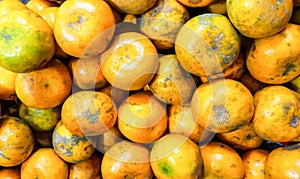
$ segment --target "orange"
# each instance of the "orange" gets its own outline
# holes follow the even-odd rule
[[[265,179],[275,179],[273,178],[288,179],[299,178],[300,176],[300,169],[299,165],[300,157],[300,144],[293,144],[295,145],[291,145],[284,147],[279,147],[271,151],[268,156],[265,162],[265,170],[266,172]]]
[[[219,178],[242,179],[243,179],[245,171],[244,164],[242,159],[240,156],[234,149],[227,145],[220,142],[210,142],[210,143],[202,147],[200,147],[201,154],[203,159],[203,174],[202,178],[204,179]]]
[[[4,68],[0,66],[0,99],[5,100],[13,100],[17,99],[15,87],[15,83],[17,75],[17,73],[11,71]]]
[[[19,106],[18,110],[20,118],[26,122],[32,129],[33,130],[39,132],[51,131],[55,127],[56,123],[60,120],[61,114],[61,106],[45,109],[39,109],[26,106],[24,103],[20,103]]]
[[[69,168],[69,178],[67,179],[78,179],[82,178],[91,179],[100,179],[101,173],[100,175],[101,165],[100,167],[102,158],[98,153],[94,153],[90,158],[81,162],[71,164]]]
[[[173,179],[171,178],[197,179],[201,177],[202,173],[202,157],[198,145],[188,138],[179,134],[167,134],[158,140],[154,144],[150,152],[150,159],[151,167],[155,176],[158,178]]]
[[[101,135],[97,136],[97,146],[96,148],[100,151],[104,153],[110,149],[113,145],[124,140],[125,140],[125,138],[120,131],[117,126],[116,124],[114,127],[113,127],[108,131]]]
[[[254,106],[253,97],[250,91],[241,83],[235,80],[229,79],[219,79],[201,85],[197,88],[193,95],[191,103],[191,107],[193,115],[196,121],[204,128],[212,132],[222,133],[229,132],[239,129],[242,126],[247,124],[252,118],[254,111]]]
[[[182,104],[177,104],[168,106],[168,128],[170,133],[175,133],[183,135],[189,138],[196,143],[200,145],[201,144],[205,143],[207,139],[209,139],[214,136],[214,134],[206,130],[199,124],[195,121],[193,116],[192,113],[190,101],[186,103]]]
[[[28,9],[28,7],[19,0],[3,0],[1,1],[0,2],[0,16],[4,15],[5,14],[10,11],[14,10],[23,9]]]
[[[242,153],[242,155],[241,156],[244,162],[245,170],[245,174],[244,179],[265,179],[265,173],[266,175],[265,167],[265,163],[269,153],[269,151],[264,149],[257,148],[257,149],[250,150],[246,152]]]
[[[24,122],[19,119],[19,118],[9,116],[1,119],[0,120],[0,149],[1,147],[0,156],[0,166],[9,167],[11,167],[19,165],[22,163],[29,157],[33,150],[34,146],[34,137],[32,132],[29,126]]]
[[[243,35],[247,37],[254,38],[260,38],[274,35],[283,29],[286,25],[290,19],[292,15],[293,5],[293,0],[287,0],[283,1],[273,0],[258,1],[254,0],[227,0],[226,3],[228,17],[237,30]]]
[[[150,164],[149,154],[149,150],[143,145],[128,141],[124,140],[114,145],[105,153],[101,164],[102,178],[118,179],[123,178],[145,179],[152,178],[153,174]]]
[[[125,98],[128,97],[129,93],[129,91],[122,90],[114,87],[110,85],[108,85],[108,86],[99,90],[99,91],[104,93],[108,95],[112,98],[116,105],[118,107]]]
[[[187,9],[182,4],[175,0],[158,0],[154,6],[149,10],[141,15],[140,22],[140,28],[141,32],[150,38],[158,49],[169,49],[174,46],[175,39],[178,31],[182,26],[189,18],[189,14]]]
[[[117,88],[125,90],[136,90],[141,89],[150,82],[156,72],[158,68],[159,63],[157,51],[155,47],[151,41],[145,36],[139,33],[135,32],[126,32],[120,34],[116,36],[111,45],[101,56],[101,69],[104,76],[111,85]]]
[[[21,179],[44,178],[66,179],[68,179],[68,164],[59,157],[52,148],[39,148],[21,165]]]
[[[113,36],[115,29],[115,18],[113,13],[109,5],[105,1],[83,0],[69,0],[65,1],[60,5],[55,18],[57,19],[54,24],[54,35],[57,42],[63,51],[72,56],[77,57],[95,55],[99,54],[106,49]]]
[[[145,12],[149,9],[155,4],[156,0],[137,0],[139,1],[133,0],[124,1],[120,0],[106,0],[108,3],[119,11],[125,14],[141,14]]]
[[[86,160],[91,157],[93,153],[95,150],[93,141],[88,140],[88,139],[83,136],[81,136],[71,133],[65,126],[62,121],[59,121],[56,126],[53,132],[52,136],[52,140],[53,148],[55,152],[60,158],[69,163],[77,163]]]
[[[61,104],[69,95],[71,91],[72,85],[72,80],[69,72],[67,67],[60,61],[55,58],[48,63],[46,67],[39,70],[36,70],[29,73],[18,73],[15,84],[16,93],[20,100],[27,106],[40,109],[51,108],[55,107]]]
[[[164,55],[159,58],[159,66],[158,70],[156,74],[149,84],[148,84],[152,93],[161,101],[170,105],[177,104],[182,104],[190,100],[194,91],[197,87],[193,78],[188,72],[183,69],[177,59],[176,55],[172,54]]]
[[[3,179],[21,179],[20,170],[19,168],[15,167],[9,167],[11,168],[6,168],[0,169],[0,178]]]
[[[300,51],[298,50],[298,46],[300,42],[300,25],[288,23],[282,31],[272,36],[258,39],[255,39],[248,53],[246,58],[246,62],[247,68],[253,77],[259,81],[269,84],[282,84],[288,82],[297,77],[300,73],[300,57],[299,59]]]
[[[255,107],[255,111],[253,117],[253,127],[255,132],[264,139],[274,142],[287,142],[294,139],[300,135],[300,127],[299,123],[300,113],[300,109],[299,104],[300,94],[295,92],[291,90],[286,87],[278,85],[271,85],[273,86],[268,86],[255,93],[254,98]]]
[[[67,129],[74,134],[81,135],[91,136],[100,135],[106,132],[113,127],[116,122],[117,118],[117,110],[115,105],[111,97],[106,94],[101,92],[91,91],[80,91],[75,93],[74,93],[67,98],[63,103],[61,115],[61,119]]]
[[[227,15],[226,0],[219,0],[212,2],[212,3],[205,7],[205,10],[210,13],[214,13],[218,14]]]
[[[34,12],[40,15],[41,15],[41,11],[42,11],[47,8],[52,7],[56,7],[57,5],[53,2],[46,0],[29,0],[26,4],[27,7]]]
[[[257,148],[258,147],[264,142],[264,139],[257,135],[253,128],[253,123],[251,122],[247,124],[234,131],[226,133],[217,134],[217,138],[222,142],[229,145],[233,148],[239,150],[244,151]]]
[[[137,92],[139,93],[132,94],[121,103],[118,109],[118,127],[121,133],[127,138],[135,142],[142,143],[150,143],[160,138],[165,132],[167,128],[167,124],[168,118],[165,105],[157,99],[154,95],[149,92]]]
[[[97,90],[102,88],[108,85],[107,81],[104,77],[100,69],[100,60],[98,56],[94,56],[96,57],[86,58],[71,58],[69,61],[69,67],[71,74],[73,78],[73,82],[80,88],[84,90],[88,90],[90,89]]]
[[[241,45],[241,41],[239,35],[232,25],[227,17],[219,14],[207,13],[202,14],[192,18],[185,23],[179,31],[176,37],[175,44],[175,52],[180,63],[185,70],[195,75],[200,76],[210,76],[223,73],[224,68],[225,69],[234,63],[238,57],[240,51]]]
[[[55,46],[52,29],[44,19],[35,13],[30,10],[22,9],[18,10],[13,10],[8,12],[4,15],[0,16],[0,25],[1,23],[0,32],[1,36],[0,41],[1,50],[0,51],[0,66],[9,70],[15,72],[19,73],[28,72],[39,69],[43,67],[50,61],[54,54],[55,50]]]
[[[202,7],[207,6],[213,3],[215,0],[178,0],[178,1],[186,6],[194,8],[197,7]]]

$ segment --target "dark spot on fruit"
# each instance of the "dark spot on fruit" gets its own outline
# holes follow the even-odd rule
[[[227,122],[230,116],[229,112],[227,111],[224,105],[214,105],[213,108],[214,113],[214,117],[218,119],[218,124],[228,123]]]
[[[299,127],[298,126],[298,122],[299,120],[298,116],[293,116],[291,121],[290,121],[289,125],[295,128]]]
[[[158,166],[160,171],[164,174],[170,177],[171,175],[172,177],[173,172],[174,172],[172,167],[166,163],[159,163]]]
[[[48,88],[49,86],[49,84],[47,83],[43,85],[45,86],[43,87]]]
[[[67,27],[69,28],[73,28],[73,24],[71,23],[72,22],[68,23]]]
[[[295,71],[295,66],[292,64],[288,64],[285,69],[285,72],[284,70],[283,76],[285,76],[289,74],[289,72],[294,71]]]
[[[252,137],[249,133],[246,137],[247,140],[251,140],[252,138]]]

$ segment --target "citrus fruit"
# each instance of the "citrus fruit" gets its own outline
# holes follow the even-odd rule
[[[155,176],[158,178],[163,178],[168,179],[175,178],[196,179],[201,177],[202,171],[202,159],[199,148],[193,141],[186,137],[182,135],[178,134],[167,134],[158,140],[154,144],[150,152],[150,159],[151,167]]]
[[[9,116],[7,117],[2,118],[4,119],[0,119],[0,149],[1,147],[0,154],[0,166],[9,167],[17,166],[18,165],[24,162],[30,155],[34,148],[34,137],[32,132],[29,126],[18,118]]]
[[[243,161],[239,154],[232,148],[231,147],[220,142],[211,142],[206,145],[202,147],[200,147],[201,154],[203,159],[203,174],[202,179],[221,178],[242,179],[243,179],[245,171]]]
[[[21,179],[20,170],[18,167],[8,167],[10,168],[6,168],[0,169],[0,178],[3,179]]]
[[[271,0],[260,1],[252,0],[226,0],[227,13],[229,18],[231,22],[239,32],[243,35],[247,37],[254,38],[260,38],[274,35],[283,29],[291,18],[293,9],[293,0],[283,0],[285,1]]]
[[[145,36],[139,33],[135,32],[126,32],[120,34],[116,36],[111,45],[101,56],[101,69],[104,76],[109,83],[113,86],[120,89],[127,90],[135,90],[142,89],[145,85],[149,83],[155,74],[158,68],[159,63],[158,56],[156,48],[150,40]]]
[[[212,132],[222,133],[234,131],[238,129],[242,126],[248,123],[252,118],[254,111],[254,106],[253,97],[250,91],[241,83],[235,80],[229,79],[220,80],[215,80],[209,83],[206,83],[199,86],[194,93],[192,98],[191,105],[192,112],[195,119],[203,128]]]
[[[165,105],[157,99],[154,95],[149,92],[140,92],[131,95],[123,101],[120,105],[118,109],[118,120],[117,124],[120,131],[125,137],[132,141],[140,143],[150,143],[160,138],[165,132],[167,128],[167,124],[168,118]]]
[[[195,81],[191,75],[183,69],[177,59],[176,55],[172,54],[164,55],[159,58],[159,67],[155,75],[149,84],[148,84],[152,93],[161,101],[167,104],[181,104],[189,101],[196,87]]]
[[[34,12],[40,15],[41,15],[41,11],[42,11],[47,8],[51,7],[55,7],[58,5],[53,2],[46,0],[28,0],[26,4],[27,7]]]
[[[14,10],[23,9],[28,9],[28,7],[19,0],[3,0],[1,1],[0,2],[0,16],[4,15],[5,14],[10,11]]]
[[[178,0],[178,1],[186,6],[194,8],[197,7],[204,7],[209,5],[213,3],[215,1],[213,0]]]
[[[69,0],[65,1],[60,5],[55,18],[59,20],[54,22],[54,36],[56,41],[63,51],[69,55],[76,57],[90,56],[100,54],[108,45],[113,36],[115,29],[115,18],[113,13],[109,5],[105,1],[83,0]]]
[[[21,165],[21,179],[44,178],[68,179],[68,164],[59,157],[52,148],[39,148]]]
[[[84,137],[85,136],[80,136],[72,133],[65,127],[62,121],[59,121],[56,126],[53,132],[52,136],[52,140],[53,148],[56,154],[65,161],[69,163],[77,163],[86,160],[91,157],[95,149],[91,141]]]
[[[117,118],[117,110],[115,105],[111,97],[106,94],[101,92],[91,91],[80,91],[72,94],[64,101],[61,114],[61,119],[67,129],[74,134],[80,135],[91,136],[100,135],[106,132],[113,127],[116,122]]]
[[[287,142],[299,136],[300,132],[299,120],[300,116],[300,111],[299,104],[300,94],[297,93],[291,90],[286,87],[279,85],[271,85],[273,86],[268,86],[255,93],[254,98],[255,107],[255,111],[252,119],[254,131],[265,140],[269,140],[273,142]]]
[[[4,15],[0,16],[0,21],[1,25],[0,30],[0,44],[1,48],[0,53],[0,66],[14,72],[21,73],[25,72],[29,72],[44,67],[51,59],[54,54],[55,50],[55,46],[52,29],[45,20],[34,12],[30,10],[22,9],[17,10],[13,10],[8,12]]]
[[[20,103],[18,111],[19,113],[20,118],[26,122],[32,129],[33,130],[39,132],[50,131],[55,128],[56,123],[60,120],[61,114],[61,106],[45,109],[39,109],[26,106],[24,103]]]
[[[232,25],[227,17],[219,14],[207,13],[202,14],[192,18],[185,23],[179,31],[176,37],[175,46],[175,51],[178,59],[183,68],[190,73],[194,74],[198,76],[211,76],[220,73],[222,73],[224,69],[230,66],[238,57],[240,51],[241,43],[239,35]]]
[[[241,156],[244,162],[245,170],[245,174],[244,179],[265,179],[265,173],[266,175],[265,166],[265,162],[268,156],[269,152],[268,150],[264,149],[256,148],[258,149],[253,149],[245,152],[241,154]]]
[[[299,59],[300,52],[298,49],[298,45],[300,42],[300,25],[288,23],[282,31],[272,36],[258,39],[255,39],[248,53],[246,58],[246,62],[247,68],[253,77],[259,81],[269,84],[282,84],[290,81],[296,77],[300,74],[300,57]]]
[[[17,97],[15,87],[15,83],[17,75],[17,73],[11,71],[4,68],[0,66],[0,99],[5,100],[13,100],[17,99]]]
[[[116,9],[121,12],[125,14],[141,14],[148,10],[149,9],[155,4],[156,0],[130,0],[126,1],[118,0],[107,0],[108,3]]]
[[[27,73],[18,73],[15,84],[16,92],[19,99],[27,106],[40,109],[52,108],[57,106],[61,104],[69,95],[71,91],[72,85],[72,80],[69,72],[67,67],[61,61],[56,59],[52,59],[44,68]]]
[[[152,8],[141,15],[140,22],[139,24],[141,32],[150,38],[158,49],[170,49],[174,44],[176,36],[178,31],[182,26],[189,18],[189,14],[186,8],[182,4],[175,0],[158,0]]]
[[[279,147],[271,151],[268,156],[265,162],[265,169],[266,173],[265,177],[266,179],[281,178],[291,179],[294,178],[299,178],[300,174],[300,169],[299,165],[300,157],[299,159],[300,153],[300,145],[298,144],[293,144],[295,145],[291,145],[284,147]]]
[[[152,178],[153,174],[151,169],[149,155],[149,151],[146,147],[141,144],[136,143],[124,140],[124,141],[119,142],[114,145],[105,153],[101,163],[102,178],[112,178],[110,179],[128,178],[143,179]]]

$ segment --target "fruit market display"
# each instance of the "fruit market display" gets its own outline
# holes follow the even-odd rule
[[[300,179],[300,0],[127,0],[0,0],[0,179],[197,179]]]

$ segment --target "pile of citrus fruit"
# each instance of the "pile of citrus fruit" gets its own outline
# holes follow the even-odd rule
[[[0,0],[0,179],[131,179],[215,179],[219,178],[232,179],[252,178],[285,179],[300,179],[300,0],[127,0]]]

